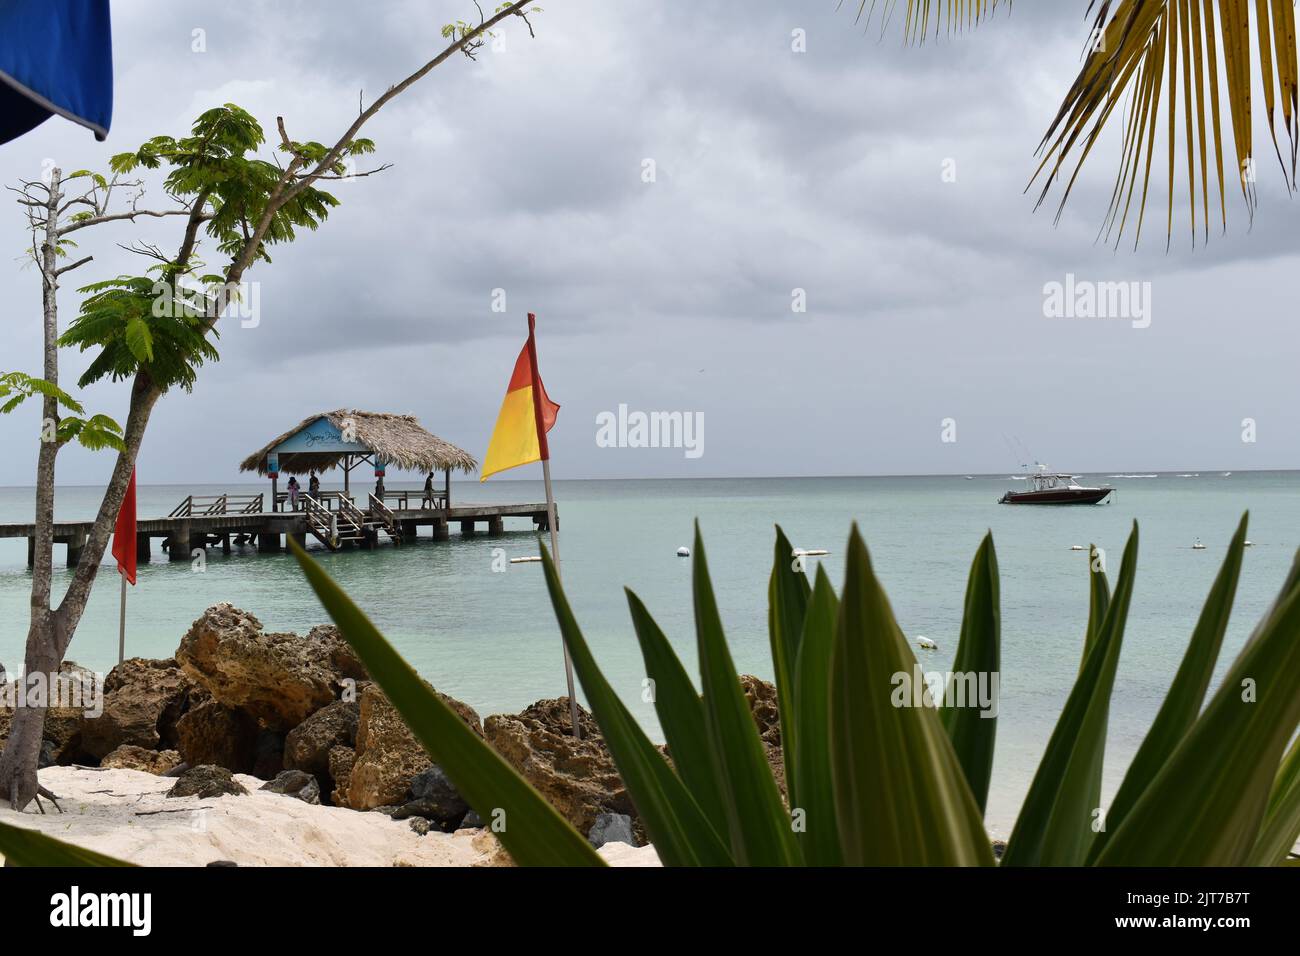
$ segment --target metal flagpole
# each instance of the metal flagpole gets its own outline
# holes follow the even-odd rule
[[[547,509],[547,521],[550,534],[551,547],[557,578],[562,580],[556,513],[550,473],[549,458],[542,459]],[[572,664],[567,644],[562,640],[568,693],[570,704],[571,720],[575,738],[581,739],[581,733]]]
[[[127,581],[125,574],[120,574],[121,584],[120,616],[119,639],[119,664],[124,663],[126,609]]]

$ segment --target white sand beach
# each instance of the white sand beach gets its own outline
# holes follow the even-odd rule
[[[483,830],[464,830],[449,834],[434,831],[420,837],[404,820],[393,820],[383,814],[308,804],[292,797],[257,790],[265,781],[245,775],[234,776],[250,793],[244,796],[166,798],[175,780],[138,771],[53,767],[39,771],[40,782],[60,797],[63,812],[37,813],[34,804],[24,814],[0,807],[0,822],[35,829],[66,842],[146,866],[203,866],[216,861],[230,861],[242,866],[489,866],[509,864],[494,836]],[[604,846],[598,853],[613,866],[659,866],[653,847],[636,848],[617,843]]]

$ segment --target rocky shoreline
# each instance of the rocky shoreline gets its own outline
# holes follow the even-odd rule
[[[481,830],[485,823],[471,810],[441,769],[433,763],[334,626],[318,626],[305,635],[268,632],[254,615],[226,603],[208,607],[182,638],[173,659],[128,659],[103,678],[102,713],[92,717],[72,708],[52,708],[47,718],[41,766],[134,771],[171,779],[167,799],[241,799],[254,789],[305,803],[404,820],[417,835]],[[644,846],[645,832],[593,718],[580,708],[581,741],[570,734],[568,698],[540,700],[518,714],[481,717],[469,706],[439,692],[439,696],[597,848],[614,842]],[[783,774],[775,690],[771,684],[746,675],[741,681],[778,781]],[[87,671],[70,662],[62,669],[70,678],[94,679]],[[12,712],[0,706],[0,744],[7,734]]]

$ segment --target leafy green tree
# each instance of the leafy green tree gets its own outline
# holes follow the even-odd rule
[[[62,218],[80,199],[65,199],[57,170],[43,197],[21,200],[41,217],[46,236],[32,253],[42,269],[46,308],[45,373],[42,380],[17,375],[0,379],[0,402],[15,405],[31,395],[42,395],[46,419],[56,422],[54,434],[118,449],[117,460],[69,587],[56,608],[50,602],[56,440],[42,443],[38,464],[36,562],[33,575],[32,617],[25,650],[25,676],[56,673],[82,617],[122,503],[153,408],[173,388],[191,389],[203,362],[216,360],[216,324],[239,293],[246,272],[258,262],[270,263],[270,247],[294,241],[300,228],[317,229],[339,201],[319,184],[377,173],[350,171],[356,157],[374,152],[374,143],[357,134],[382,107],[457,53],[473,58],[483,36],[509,17],[520,17],[528,26],[529,0],[515,0],[473,25],[452,28],[446,48],[364,108],[332,145],[291,140],[282,118],[277,118],[278,158],[262,158],[265,131],[252,115],[232,103],[203,112],[185,137],[158,136],[110,160],[116,178],[144,170],[165,170],[164,190],[180,207],[165,214],[181,216],[184,229],[173,254],[147,244],[133,248],[154,262],[145,276],[122,276],[87,286],[80,313],[60,338],[57,331],[56,276],[88,260],[60,269],[56,263],[68,245],[67,234],[92,224],[164,213],[110,212],[103,206]],[[124,428],[96,415],[59,429],[59,407],[79,414],[75,400],[58,390],[57,349],[62,344],[97,353],[79,383],[83,386],[105,379],[130,382],[130,402]],[[36,772],[46,710],[34,706],[17,709],[0,762],[0,794],[19,810],[42,794]],[[224,263],[219,273],[200,274],[200,230],[213,242]],[[91,180],[104,192],[113,182],[101,176]]]

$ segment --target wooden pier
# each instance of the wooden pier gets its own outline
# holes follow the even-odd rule
[[[430,502],[418,492],[386,493],[381,501],[371,493],[364,509],[350,496],[336,492],[297,496],[297,510],[293,510],[287,494],[276,495],[275,510],[267,511],[264,494],[205,496],[188,496],[167,517],[137,520],[137,555],[141,564],[150,561],[153,541],[159,540],[170,561],[190,561],[195,550],[218,546],[228,555],[236,545],[253,544],[260,553],[280,553],[291,536],[304,546],[310,536],[331,550],[376,548],[384,537],[399,545],[417,540],[421,528],[429,527],[431,540],[447,540],[454,524],[464,538],[476,534],[480,527],[490,536],[502,534],[506,517],[529,518],[537,530],[547,530],[546,503],[504,504],[463,504],[452,507],[441,494]],[[94,522],[55,522],[54,543],[67,546],[67,567],[76,567]],[[0,524],[0,538],[28,538],[28,567],[34,566],[35,524]]]

